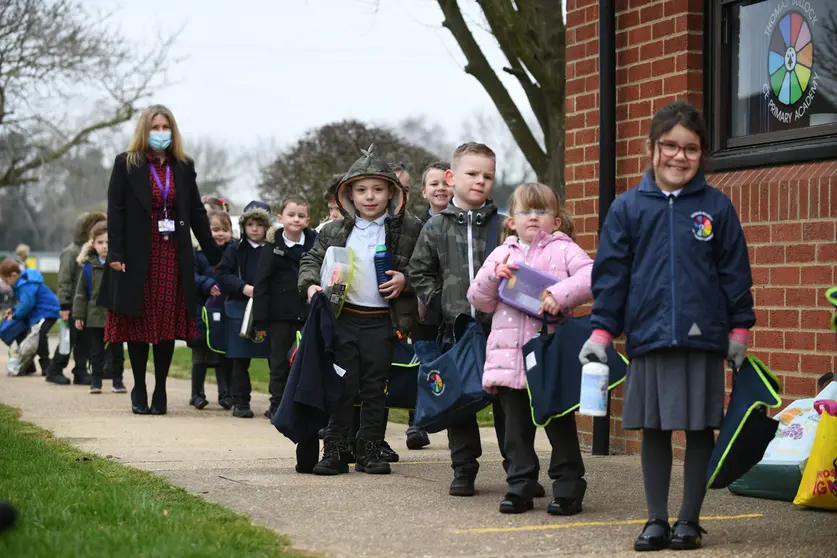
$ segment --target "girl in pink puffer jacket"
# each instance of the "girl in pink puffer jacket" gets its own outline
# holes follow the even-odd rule
[[[500,280],[510,277],[520,262],[555,277],[556,283],[548,289],[549,294],[542,302],[541,312],[568,314],[576,307],[592,300],[591,283],[592,259],[566,234],[555,229],[571,230],[569,216],[561,210],[558,198],[550,188],[541,184],[523,184],[515,190],[510,203],[507,227],[518,236],[511,236],[489,255],[468,291],[468,299],[477,311],[494,314],[488,341],[483,386],[487,392],[497,394],[506,417],[504,452],[509,461],[506,496],[500,506],[500,513],[521,513],[533,508],[532,490],[538,478],[539,462],[534,449],[535,426],[532,421],[522,351],[523,345],[538,334],[542,323],[541,318],[530,316],[499,301]],[[553,500],[547,508],[551,515],[570,515],[580,512],[586,485],[574,414],[570,413],[563,417],[553,419],[545,428],[553,448],[549,472],[553,485]]]

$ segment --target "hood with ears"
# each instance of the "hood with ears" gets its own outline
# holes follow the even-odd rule
[[[379,178],[388,182],[390,191],[393,195],[388,205],[388,214],[393,217],[402,215],[406,209],[406,196],[402,185],[388,163],[373,153],[374,144],[367,150],[361,150],[362,155],[350,168],[337,187],[336,192],[336,200],[339,208],[345,219],[353,222],[357,212],[349,196],[350,192],[350,186],[353,182],[363,178]]]

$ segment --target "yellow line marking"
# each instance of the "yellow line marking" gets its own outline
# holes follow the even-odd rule
[[[537,525],[522,526],[518,527],[464,529],[450,531],[455,534],[476,534],[522,532],[589,527],[631,525],[641,525],[647,523],[645,519],[638,520],[604,521],[579,522],[559,524]],[[745,514],[741,515],[700,517],[700,521],[718,521],[762,518],[764,514]],[[676,521],[676,518],[671,518],[670,521]]]
[[[424,464],[443,464],[450,465],[450,460],[439,460],[437,461],[400,461],[395,464],[397,465],[401,465]],[[480,463],[502,463],[503,459],[479,459]]]

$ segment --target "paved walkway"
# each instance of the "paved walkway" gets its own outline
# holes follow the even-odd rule
[[[293,472],[294,447],[263,418],[234,419],[214,403],[200,413],[188,406],[189,383],[182,380],[169,380],[169,416],[132,416],[127,395],[89,395],[85,387],[48,385],[39,377],[15,378],[0,376],[0,402],[22,409],[22,418],[45,428],[79,448],[158,474],[194,493],[252,516],[253,520],[290,536],[297,548],[337,557],[570,556],[632,556],[631,546],[645,519],[640,463],[634,456],[586,457],[589,487],[583,514],[568,519],[546,515],[547,500],[538,500],[534,511],[518,516],[502,516],[496,511],[505,489],[494,432],[483,428],[484,456],[476,498],[456,499],[447,495],[450,473],[445,435],[433,435],[431,447],[417,452],[405,450],[403,425],[390,425],[387,438],[402,457],[390,476],[370,476],[354,472],[334,478],[299,475]],[[712,491],[705,506],[703,524],[710,533],[699,556],[836,556],[837,515],[799,509],[787,503],[736,497],[725,491]],[[257,413],[267,408],[266,396],[255,394],[254,407]],[[672,502],[679,502],[680,472],[675,473]],[[548,441],[538,436],[539,454],[547,455]]]

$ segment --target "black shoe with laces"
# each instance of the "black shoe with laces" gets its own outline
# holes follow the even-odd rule
[[[534,505],[532,499],[527,499],[515,494],[508,493],[505,496],[499,507],[499,512],[505,514],[520,514],[533,509]]]
[[[660,519],[651,519],[645,525],[642,532],[634,544],[634,550],[639,552],[648,551],[659,551],[670,547],[671,539],[671,527],[668,522]]]
[[[391,447],[385,440],[381,440],[376,443],[379,458],[389,463],[395,463],[399,461],[400,457]]]
[[[224,396],[219,398],[219,404],[223,409],[228,410],[232,409],[234,405],[232,398],[229,396]]]
[[[459,474],[455,472],[454,477],[449,489],[449,494],[453,496],[462,497],[470,497],[475,495],[475,476],[464,474]]]
[[[345,447],[339,442],[335,440],[326,440],[323,451],[323,457],[312,469],[313,474],[323,476],[331,476],[348,473],[348,463],[344,461],[343,454]]]
[[[102,393],[102,386],[101,381],[97,381],[95,379],[91,381],[89,391],[92,394],[98,394]]]
[[[670,541],[669,548],[673,550],[695,550],[701,548],[702,544],[702,535],[707,532],[696,522],[685,520],[678,520],[674,525]]]
[[[563,516],[569,516],[579,514],[582,510],[582,503],[578,500],[566,498],[554,498],[547,507],[547,511],[550,515]]]
[[[359,472],[364,472],[370,474],[391,474],[391,469],[389,462],[383,459],[380,448],[387,443],[381,440],[375,442],[364,440],[358,440],[357,445],[355,470]]]
[[[428,432],[411,427],[407,432],[406,445],[409,450],[418,450],[430,444]]]
[[[112,385],[112,392],[119,394],[126,393],[127,391],[126,387],[121,379],[114,379]]]
[[[248,406],[240,405],[234,405],[232,412],[232,416],[238,418],[254,418],[254,413],[249,405]]]
[[[198,394],[191,397],[189,404],[199,410],[203,409],[207,406],[209,402],[203,394]]]

